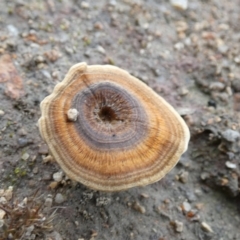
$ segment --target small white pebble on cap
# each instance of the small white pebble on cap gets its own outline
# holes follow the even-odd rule
[[[71,121],[76,121],[79,113],[78,113],[77,109],[76,109],[72,108],[74,109],[69,109],[67,113],[68,120]]]

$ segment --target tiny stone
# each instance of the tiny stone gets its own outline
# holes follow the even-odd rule
[[[43,56],[39,55],[38,57],[37,55],[36,61],[37,63],[41,63],[45,62],[45,58]]]
[[[135,203],[134,201],[133,208],[134,209],[139,212],[143,214],[147,211],[146,210],[145,207],[140,204],[140,203],[136,201]]]
[[[225,164],[227,168],[232,169],[236,169],[237,165],[229,161],[226,161]]]
[[[55,202],[58,204],[60,204],[64,202],[65,200],[64,196],[60,193],[57,193],[55,197]]]
[[[21,158],[21,159],[25,161],[28,160],[29,156],[29,154],[28,153],[24,153]]]
[[[97,51],[100,53],[105,54],[106,53],[105,49],[101,46],[99,46],[101,45],[97,46]]]
[[[49,188],[54,189],[59,185],[59,182],[54,181],[49,184]]]
[[[34,167],[33,169],[33,173],[36,174],[38,173],[38,167]]]
[[[9,32],[12,36],[18,36],[19,32],[17,28],[13,25],[9,24],[11,25],[7,25],[7,28]]]
[[[38,151],[39,154],[46,155],[48,154],[48,148],[46,144],[42,144],[44,145],[41,145]]]
[[[174,222],[175,230],[176,232],[181,233],[183,230],[183,223],[179,221],[175,220]]]
[[[230,142],[234,142],[240,138],[240,133],[231,129],[228,129],[222,133],[222,138],[227,141]]]
[[[46,79],[51,79],[51,75],[49,71],[43,70],[41,70],[41,72]]]
[[[84,9],[89,9],[89,3],[88,3],[84,1],[81,3],[81,7]]]
[[[6,204],[7,203],[7,199],[4,197],[0,197],[0,203],[2,204]]]
[[[187,202],[183,202],[182,207],[182,209],[185,213],[190,211],[191,209],[191,205]]]
[[[141,195],[140,193],[141,197],[145,198],[149,198],[149,195],[145,193],[141,193]]]
[[[186,194],[187,198],[189,202],[193,202],[197,200],[197,198],[194,192],[190,191],[187,191]]]
[[[213,233],[213,231],[211,227],[205,222],[202,222],[201,225],[202,229],[207,232]]]
[[[17,140],[20,147],[24,147],[31,143],[32,142],[25,138],[18,138],[18,140]]]
[[[188,1],[186,0],[172,0],[170,1],[172,5],[172,6],[179,10],[186,10],[188,6]]]
[[[187,171],[185,171],[181,173],[179,177],[179,180],[183,183],[184,183],[188,182],[188,178],[189,174]]]
[[[174,47],[177,51],[178,49],[178,51],[183,49],[184,48],[184,44],[181,42],[179,42],[175,44]]]
[[[61,182],[63,178],[63,172],[59,171],[61,172],[57,172],[53,174],[53,179],[57,182]]]
[[[37,184],[38,183],[34,180],[29,180],[28,183],[29,187],[34,188]]]
[[[207,172],[203,172],[202,174],[201,172],[201,179],[204,180],[208,179],[209,178],[209,174]]]
[[[222,91],[225,87],[225,85],[221,82],[212,82],[209,87],[211,90],[218,91]]]
[[[0,219],[3,219],[6,213],[4,210],[0,209]]]
[[[77,109],[69,109],[67,113],[68,120],[71,121],[76,121],[79,113],[78,113]]]
[[[195,111],[195,110],[190,108],[184,107],[179,107],[181,108],[176,108],[176,109],[180,116],[185,116],[193,114]]]
[[[228,52],[229,48],[228,46],[223,44],[224,45],[220,45],[218,48],[218,51],[222,54],[226,54]]]
[[[18,134],[21,136],[26,136],[27,135],[27,131],[23,128],[22,128],[18,130]]]
[[[9,186],[7,190],[4,192],[4,197],[7,199],[5,200],[9,200],[8,201],[12,199],[13,191],[13,187],[11,186]]]
[[[59,75],[60,75],[59,71],[56,70],[52,72],[52,77],[55,79],[59,79]]]
[[[227,88],[226,86],[226,91],[229,96],[232,96],[233,95],[232,88],[228,86]]]
[[[97,22],[94,24],[94,28],[100,30],[104,29],[103,28],[103,26],[101,22]]]
[[[240,63],[240,57],[235,57],[234,60],[235,63]]]
[[[0,117],[4,115],[6,113],[2,110],[0,110]]]
[[[71,47],[65,46],[65,50],[67,54],[71,55],[75,52],[74,51]]]
[[[180,96],[184,96],[188,94],[189,92],[187,88],[183,87],[178,90]]]
[[[49,156],[43,157],[43,161],[44,163],[53,162],[54,160],[52,156],[51,155],[47,155]]]

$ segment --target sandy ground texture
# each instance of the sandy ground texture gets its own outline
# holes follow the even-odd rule
[[[0,199],[0,239],[104,240],[226,240],[240,240],[240,196],[239,191],[240,167],[239,117],[240,105],[240,0],[225,1],[211,0],[193,0],[189,2],[187,9],[175,8],[169,1],[151,0],[100,0],[96,1],[60,0],[13,1],[0,0]],[[154,184],[112,194],[93,191],[68,179],[49,155],[47,147],[41,139],[36,122],[40,116],[39,104],[42,100],[64,76],[72,65],[83,61],[92,64],[112,64],[127,70],[147,84],[174,106],[187,123],[191,131],[191,139],[188,150],[182,157],[177,166],[162,180]]]

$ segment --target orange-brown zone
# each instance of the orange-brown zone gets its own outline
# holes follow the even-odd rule
[[[109,187],[119,185],[129,184],[129,186],[142,185],[157,181],[165,175],[174,166],[185,149],[186,142],[184,142],[189,140],[184,140],[186,133],[179,120],[166,105],[165,101],[160,98],[149,88],[137,83],[138,80],[134,79],[124,73],[114,74],[110,72],[99,73],[97,72],[87,72],[79,75],[75,74],[70,84],[59,91],[50,103],[45,104],[47,110],[42,109],[43,117],[40,121],[40,130],[52,153],[62,167],[70,177],[96,189],[98,185],[106,185]],[[86,142],[76,129],[76,123],[68,122],[66,114],[72,106],[73,97],[86,88],[86,82],[88,86],[99,83],[104,81],[111,82],[121,86],[138,102],[140,107],[146,115],[146,128],[144,133],[139,140],[124,148],[103,149],[92,146]],[[98,188],[104,190],[104,186]],[[116,188],[118,191],[122,187]],[[80,112],[79,115],[84,114]]]

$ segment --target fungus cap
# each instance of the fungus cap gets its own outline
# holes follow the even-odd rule
[[[108,65],[95,65],[89,66],[85,63],[80,63],[72,66],[63,81],[56,85],[52,93],[42,101],[40,106],[42,115],[38,122],[41,135],[47,144],[52,155],[61,167],[70,178],[96,190],[109,191],[118,191],[137,186],[141,186],[153,183],[161,179],[175,166],[183,152],[187,149],[190,135],[188,127],[173,107],[142,82],[125,71],[117,67]]]

